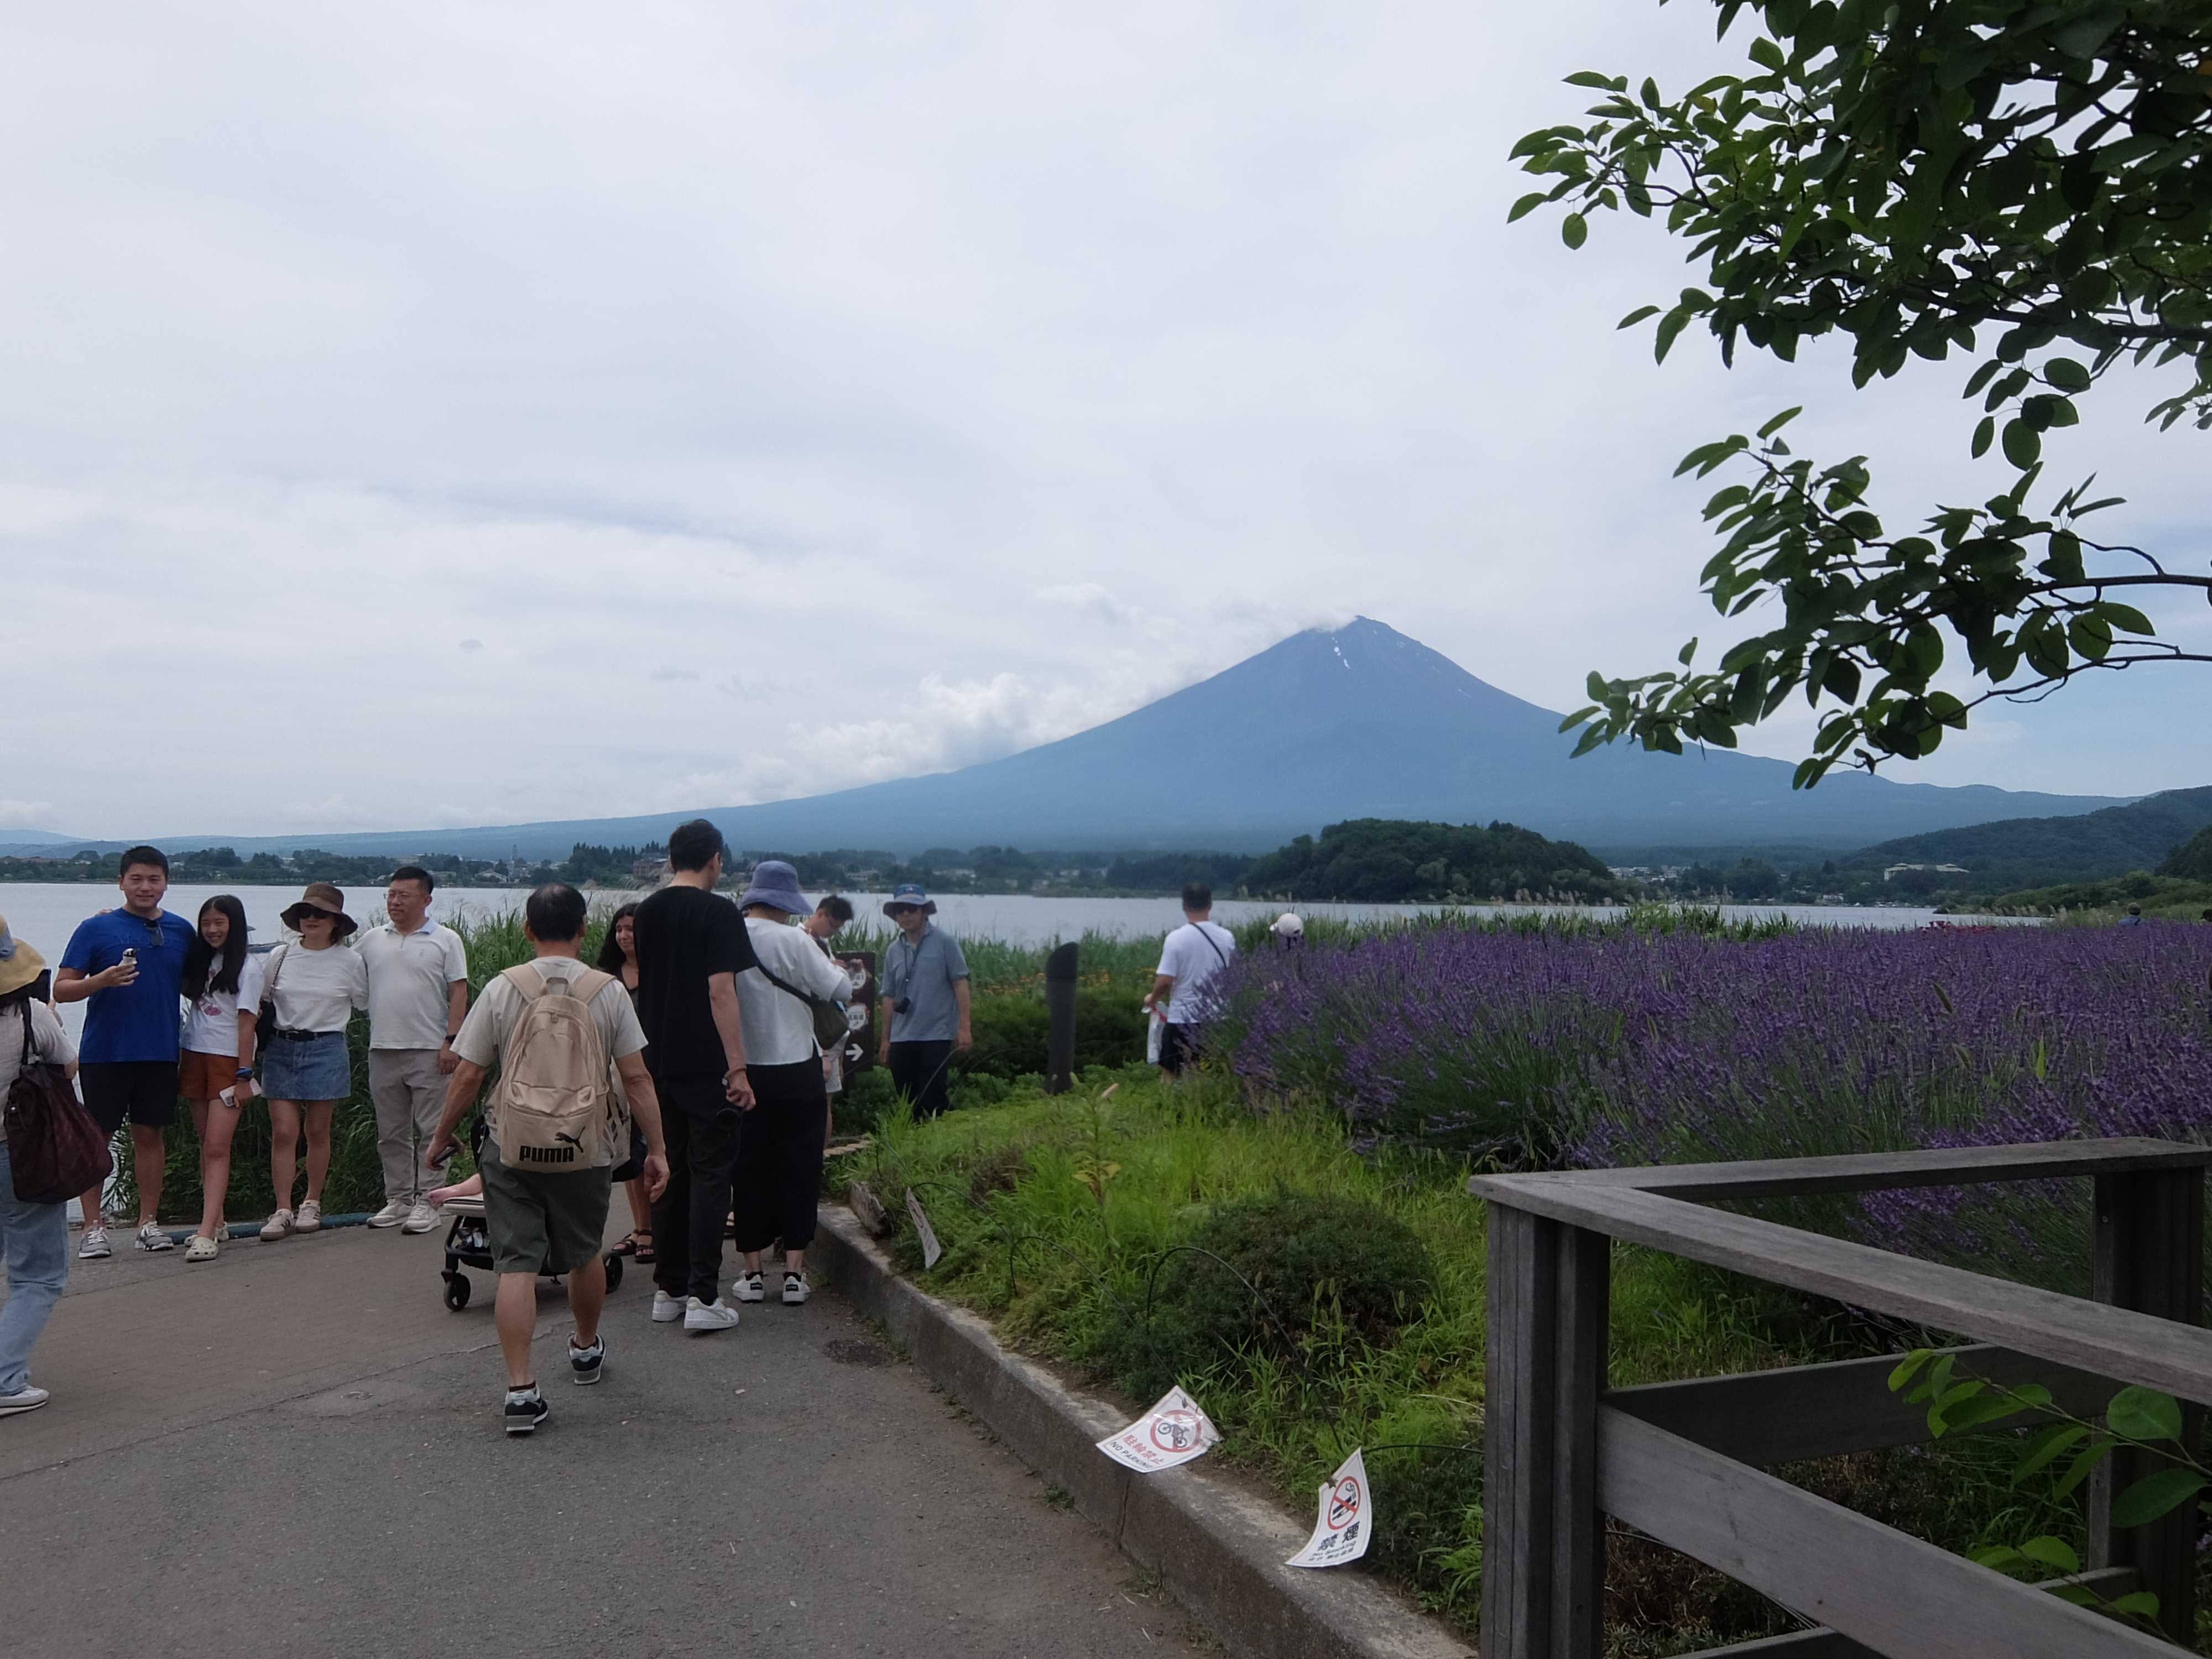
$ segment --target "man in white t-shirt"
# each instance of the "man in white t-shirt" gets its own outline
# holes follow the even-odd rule
[[[452,1044],[468,1011],[468,974],[465,945],[453,930],[428,919],[434,880],[428,871],[410,864],[392,872],[386,894],[386,922],[362,935],[358,948],[368,972],[369,1072],[386,1202],[367,1220],[370,1228],[399,1227],[404,1233],[426,1233],[437,1224],[437,1217],[425,1200],[422,1153],[439,1118],[449,1078],[459,1063]]]
[[[1196,881],[1186,884],[1182,901],[1186,923],[1166,936],[1153,990],[1145,998],[1143,1006],[1149,1012],[1164,1008],[1165,1024],[1161,1033],[1159,1063],[1164,1079],[1173,1080],[1193,1057],[1193,1028],[1201,1021],[1206,1012],[1202,993],[1207,982],[1233,960],[1237,947],[1231,932],[1209,920],[1213,898],[1206,884]]]

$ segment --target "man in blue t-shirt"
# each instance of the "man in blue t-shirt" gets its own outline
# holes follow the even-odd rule
[[[161,909],[168,878],[168,860],[160,850],[142,844],[120,854],[118,880],[123,907],[88,919],[76,928],[63,956],[54,988],[56,1002],[87,1001],[79,1074],[87,1109],[110,1135],[129,1120],[141,1213],[137,1241],[142,1249],[168,1250],[174,1243],[156,1220],[166,1155],[162,1131],[174,1120],[179,1089],[181,978],[192,929],[185,921]],[[83,1195],[84,1231],[78,1255],[82,1261],[112,1255],[102,1222],[99,1187]]]

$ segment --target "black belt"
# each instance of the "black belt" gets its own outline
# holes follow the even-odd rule
[[[307,1030],[276,1028],[270,1033],[271,1038],[294,1042],[304,1042],[315,1041],[328,1034]]]

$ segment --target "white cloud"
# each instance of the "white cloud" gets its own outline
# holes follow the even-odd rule
[[[19,154],[0,299],[0,556],[10,576],[0,641],[27,684],[68,689],[9,735],[9,785],[86,834],[359,827],[593,815],[772,799],[994,755],[1112,717],[1307,626],[1374,614],[1531,701],[1574,707],[1586,672],[1662,666],[1689,634],[1723,635],[1694,587],[1711,543],[1673,465],[1689,445],[1802,401],[1802,452],[1870,454],[1893,519],[1943,495],[1978,495],[1954,374],[1929,364],[1855,397],[1832,349],[1727,373],[1689,336],[1662,369],[1620,314],[1680,286],[1680,246],[1625,218],[1571,255],[1542,216],[1508,229],[1513,138],[1583,107],[1559,76],[1589,66],[1698,79],[1717,50],[1682,8],[1250,7],[1151,0],[1114,9],[732,8],[678,0],[632,8],[319,4],[250,0],[222,14],[152,0],[119,34],[94,9],[46,7],[16,21],[0,138]],[[2017,718],[2024,740],[1948,745],[1921,776],[2047,788],[2132,788],[2212,777],[2212,738],[2159,714],[2183,683],[2132,676]],[[2143,435],[2133,390],[2106,391],[2053,464],[2137,498],[2109,528],[2201,560],[2200,437]],[[252,715],[253,775],[204,763],[212,690]],[[1785,722],[1754,745],[1788,754],[1802,731]]]
[[[0,799],[0,827],[30,829],[53,829],[54,807],[52,802],[41,800],[34,801]]]

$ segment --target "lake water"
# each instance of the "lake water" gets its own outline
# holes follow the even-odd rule
[[[1176,898],[1049,897],[1012,896],[950,896],[939,900],[939,922],[956,935],[992,937],[1022,944],[1042,944],[1094,932],[1121,936],[1159,935],[1182,921]],[[0,912],[14,933],[56,964],[77,923],[120,900],[113,886],[91,884],[0,884]],[[240,897],[256,943],[273,943],[283,936],[279,914],[299,896],[297,887],[179,885],[170,889],[164,908],[191,921],[204,900],[222,890]],[[1928,908],[1737,905],[1723,907],[1727,915],[1741,917],[1785,916],[1807,924],[1898,930],[1926,926],[1936,916]],[[431,915],[442,921],[520,909],[528,889],[448,888],[437,896]],[[1370,921],[1437,912],[1443,906],[1309,904],[1296,907],[1304,915]],[[1223,900],[1215,908],[1216,919],[1231,923],[1280,915],[1280,904]],[[365,927],[381,917],[381,889],[349,893],[349,911]],[[861,917],[879,917],[887,894],[848,894]],[[1468,909],[1484,915],[1531,912],[1555,907],[1475,906]],[[609,908],[634,895],[605,890],[593,896],[595,905]],[[70,1004],[61,1011],[73,1035],[81,1024],[82,1004]]]

